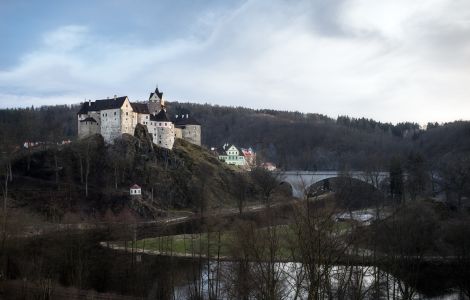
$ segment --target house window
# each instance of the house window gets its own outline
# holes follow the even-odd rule
[[[163,125],[161,124],[163,123],[159,123],[159,126]]]
[[[148,117],[150,116],[146,116],[146,119],[150,118]]]
[[[128,114],[128,112],[126,112],[126,117]]]
[[[114,112],[115,117],[116,116],[116,112]]]

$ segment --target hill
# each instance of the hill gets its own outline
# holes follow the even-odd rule
[[[9,186],[12,207],[25,207],[46,216],[50,220],[66,221],[67,218],[130,218],[154,218],[168,209],[188,209],[201,212],[209,208],[232,205],[236,202],[234,186],[240,175],[237,170],[222,163],[207,150],[179,139],[175,143],[173,151],[156,146],[144,126],[137,125],[135,136],[125,135],[113,145],[106,145],[101,136],[97,135],[62,146],[18,153],[12,164],[13,180]],[[143,194],[141,198],[130,198],[129,187],[135,183],[142,186]],[[254,191],[251,196],[256,197]]]
[[[246,147],[254,147],[262,159],[273,162],[282,168],[287,170],[300,169],[354,169],[361,170],[372,168],[388,169],[392,158],[397,157],[404,160],[411,154],[419,153],[430,164],[435,163],[448,153],[467,153],[470,149],[470,122],[460,121],[443,124],[428,124],[427,129],[420,128],[417,123],[401,123],[397,124],[383,123],[363,118],[358,119],[341,116],[335,119],[323,115],[306,113],[269,110],[256,110],[239,107],[227,107],[187,103],[169,102],[168,111],[170,115],[189,112],[202,124],[202,142],[206,147],[219,146],[226,142]],[[26,141],[58,141],[76,138],[76,114],[79,106],[50,106],[37,108],[0,110],[0,140],[4,142],[12,142],[19,145]]]

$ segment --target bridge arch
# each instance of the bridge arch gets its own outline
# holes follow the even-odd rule
[[[364,182],[373,186],[377,189],[381,187],[382,183],[389,178],[389,172],[373,172],[355,171],[346,173],[337,171],[286,171],[278,173],[282,182],[289,183],[292,188],[292,195],[297,198],[302,198],[305,192],[309,191],[310,188],[319,182],[326,180],[330,180],[340,178],[350,178]]]

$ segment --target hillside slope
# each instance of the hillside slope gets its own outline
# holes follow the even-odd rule
[[[107,214],[118,215],[128,210],[133,214],[145,218],[155,218],[162,209],[177,208],[199,210],[234,202],[232,186],[238,171],[222,163],[205,149],[182,140],[176,140],[173,152],[154,145],[145,127],[139,125],[136,130],[136,136],[125,135],[121,140],[113,145],[105,145],[101,136],[97,135],[62,147],[35,151],[30,153],[26,152],[13,162],[13,180],[10,186],[10,193],[13,200],[12,205],[18,207],[26,207],[47,216],[50,220],[61,219],[68,214],[99,218]],[[130,200],[129,187],[134,183],[139,184],[143,190],[142,200]]]

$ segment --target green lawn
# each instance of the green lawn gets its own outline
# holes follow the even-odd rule
[[[188,234],[168,236],[144,239],[142,240],[138,240],[136,246],[138,249],[142,249],[156,251],[160,253],[170,255],[174,254],[197,255],[202,254],[207,255],[209,248],[209,256],[216,256],[218,252],[223,256],[228,255],[229,250],[229,246],[231,242],[232,234],[228,232],[219,233],[215,232],[214,233]]]
[[[160,237],[138,240],[136,246],[139,249],[157,251],[161,254],[168,255],[176,255],[199,256],[199,254],[206,256],[215,257],[218,255],[228,257],[232,255],[236,239],[235,232],[231,231],[220,232],[193,234],[185,234]],[[291,226],[284,225],[275,227],[279,243],[277,255],[280,258],[290,258],[292,255],[292,242],[295,236],[294,230]],[[337,222],[335,226],[342,232],[350,228],[350,224],[346,222]],[[262,228],[257,230],[255,234],[260,237],[268,233],[268,228]],[[239,244],[240,240],[236,243]]]

